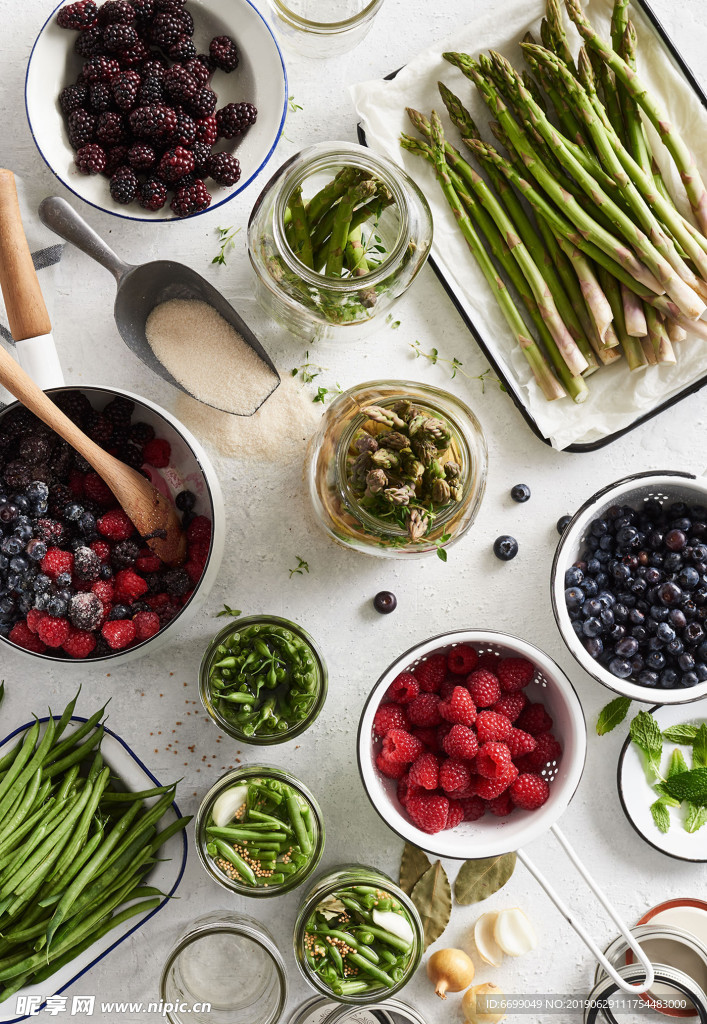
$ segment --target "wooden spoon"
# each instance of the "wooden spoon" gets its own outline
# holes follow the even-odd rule
[[[104,451],[71,421],[37,385],[4,348],[0,347],[0,383],[31,411],[83,456],[109,487],[147,545],[168,565],[180,565],[186,557],[186,539],[174,505],[136,470]],[[5,302],[9,324],[14,339],[46,335],[50,327],[48,315],[23,229],[13,173],[0,168],[0,284]]]

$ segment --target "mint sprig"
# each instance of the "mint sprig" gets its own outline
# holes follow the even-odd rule
[[[604,735],[611,731],[625,719],[631,704],[630,698],[620,696],[613,700],[600,711],[597,722],[596,729],[598,735]]]
[[[681,801],[686,800],[701,807],[707,805],[707,767],[700,766],[675,775],[664,781],[664,789],[671,796]]]
[[[646,756],[648,768],[656,778],[662,779],[660,768],[663,744],[663,737],[657,722],[649,712],[639,711],[630,724],[630,733],[632,741]]]

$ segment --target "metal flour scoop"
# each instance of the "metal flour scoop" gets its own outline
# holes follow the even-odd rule
[[[111,272],[116,279],[117,289],[114,312],[117,328],[128,347],[152,370],[180,390],[201,402],[233,415],[253,415],[279,386],[280,377],[270,357],[240,316],[217,289],[196,272],[179,262],[163,260],[137,265],[124,263],[64,199],[54,196],[45,198],[39,206],[39,217],[45,225]],[[155,306],[172,299],[197,300],[208,303],[229,323],[272,372],[275,379],[273,386],[249,413],[235,413],[192,393],[184,384],[177,380],[156,356],[146,337],[146,321]]]

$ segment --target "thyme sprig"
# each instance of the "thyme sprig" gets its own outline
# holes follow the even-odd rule
[[[289,577],[291,578],[295,575],[302,575],[305,573],[309,574],[310,570],[308,562],[296,555],[298,564],[296,567],[289,569]]]
[[[217,230],[219,237],[218,241],[220,248],[220,252],[212,259],[211,264],[226,265],[226,253],[235,247],[235,236],[240,232],[241,228],[233,228],[233,225],[228,227],[218,227]]]

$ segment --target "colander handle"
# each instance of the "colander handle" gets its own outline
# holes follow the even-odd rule
[[[638,986],[625,981],[607,959],[592,938],[545,876],[526,855],[522,850],[517,851],[517,856],[544,890],[563,916],[573,928],[590,951],[619,988],[626,992],[634,995],[643,993],[650,989],[654,981],[654,968],[648,957],[624,923],[618,913],[589,873],[564,835],[558,827],[552,825],[551,830],[572,863],[618,928],[621,935],[633,952],[645,972],[645,980]]]

